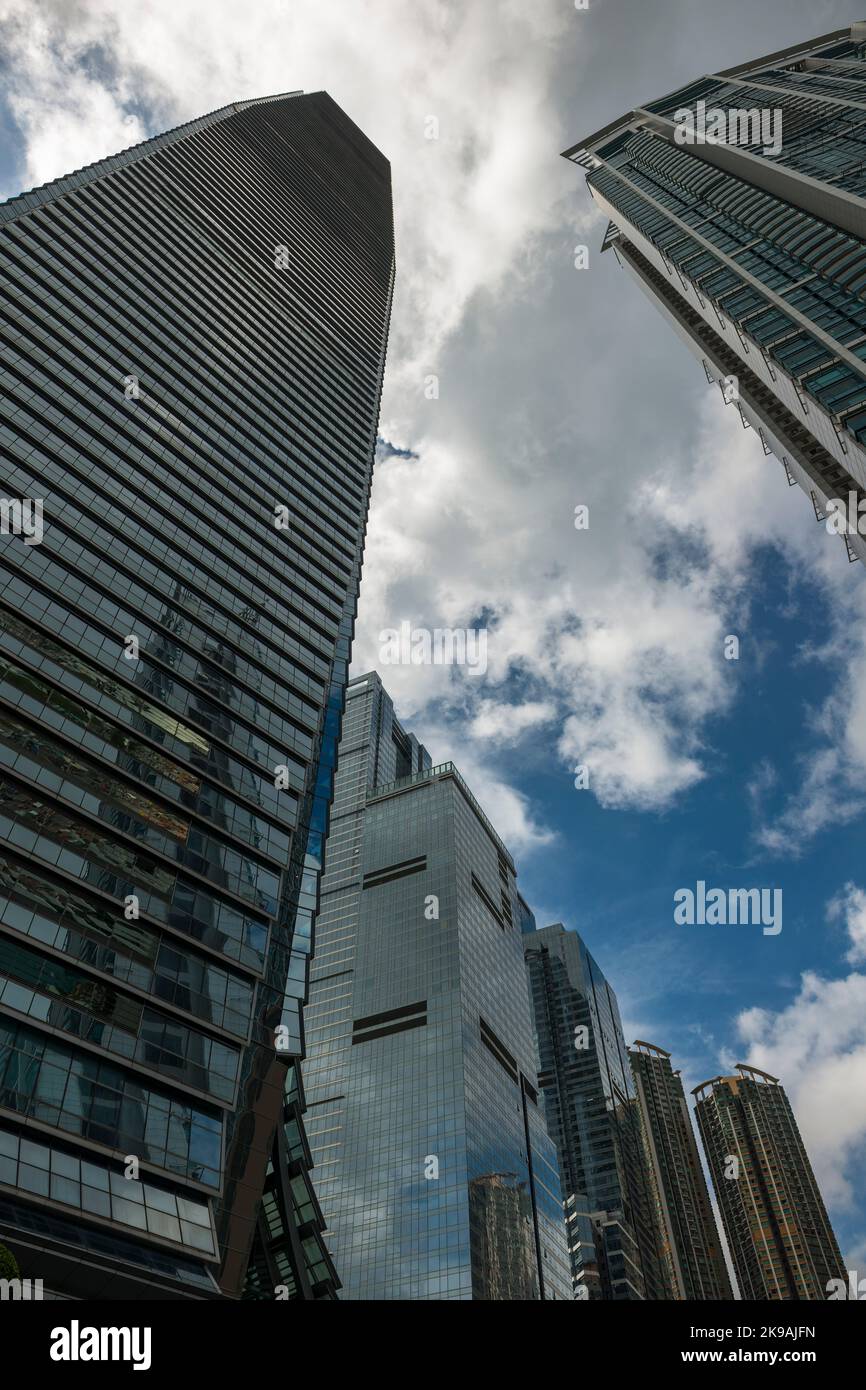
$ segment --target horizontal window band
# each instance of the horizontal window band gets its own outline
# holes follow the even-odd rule
[[[412,1004],[396,1008],[360,1018],[353,1021],[353,1030],[356,1031],[410,1016],[427,1011],[427,999]]]
[[[117,635],[105,621],[78,605],[68,593],[60,594],[41,576],[28,575],[20,580],[31,590],[47,599],[50,604],[61,604],[63,611],[86,628],[90,635],[98,634],[116,644]],[[298,721],[278,710],[277,715],[294,734],[310,741],[310,753],[305,753],[284,734],[271,733],[270,726],[256,728],[247,713],[231,708],[232,733],[261,734],[271,743],[273,739],[282,738],[291,743],[289,758],[301,764],[311,758],[316,737]],[[174,684],[184,697],[189,697],[189,709],[194,712],[196,697],[200,698],[203,689],[195,686],[189,676],[179,676],[168,661],[146,649],[141,655],[148,666],[164,676],[167,684]],[[189,723],[203,737],[210,738],[210,731],[173,703],[156,698],[173,722]],[[110,670],[110,679],[117,682],[119,688],[141,698],[143,690]],[[54,640],[57,634],[40,619],[38,624],[33,624],[34,634]],[[233,755],[236,739],[226,737],[226,745]],[[159,633],[161,641],[173,640],[166,630]],[[191,646],[186,653],[196,660],[200,658]],[[101,668],[106,664],[98,656],[93,659]],[[225,670],[216,667],[220,679],[225,678]],[[254,700],[258,699],[256,692],[251,692]]]
[[[193,776],[200,788],[212,788],[229,802],[267,821],[269,826],[290,834],[293,828],[292,822],[277,815],[272,806],[262,806],[229,782],[221,779],[226,771],[210,762],[205,773],[193,768],[176,753],[168,751],[136,726],[134,739],[141,746],[134,754],[139,761],[147,762],[142,752],[169,761],[177,768],[177,774],[168,774],[179,783],[185,777]],[[52,699],[62,697],[74,702],[89,718],[110,727],[110,731],[99,731],[102,739],[109,742],[109,732],[130,740],[129,726],[114,713],[96,705],[77,690],[71,696],[69,687],[36,666],[17,651],[13,659],[3,647],[2,658],[12,679],[34,681],[44,688],[43,700],[47,703]],[[286,788],[295,803],[300,800],[300,789],[291,786]],[[0,611],[0,647],[6,625],[5,615]],[[243,769],[254,770],[254,776],[261,778],[263,768],[244,764]],[[8,710],[20,711],[21,707],[3,699],[3,706]],[[62,656],[55,654],[53,659],[56,665],[63,665]],[[82,672],[79,662],[79,679],[88,679]],[[39,650],[50,655],[43,645]],[[297,756],[293,760],[301,766]],[[98,675],[94,667],[93,676]]]
[[[501,912],[495,905],[490,895],[472,871],[471,876],[472,885],[475,891],[482,900],[501,929],[504,930],[504,921]]]
[[[519,1075],[516,1060],[483,1019],[479,1017],[480,1030],[482,1041],[496,1058],[509,1076],[515,1083],[519,1083]]]
[[[20,752],[23,745],[14,741],[17,733],[24,739],[30,734],[43,753],[48,752],[58,767],[59,762],[55,754],[56,749],[64,750],[78,765],[74,770],[79,777],[109,777],[122,790],[127,789],[145,799],[141,780],[128,773],[120,764],[111,762],[101,754],[95,754],[84,740],[76,740],[53,726],[31,717],[24,707],[11,704],[0,696],[0,737],[11,752]],[[164,830],[170,819],[186,823],[187,837],[181,841],[179,831],[170,830],[166,833],[186,844],[191,833],[203,834],[227,850],[242,854],[264,869],[279,875],[283,866],[276,851],[261,851],[216,820],[199,810],[195,810],[146,783],[146,798],[151,801],[150,816],[146,817],[140,807],[133,811],[141,819]],[[115,799],[105,796],[113,810],[129,815],[132,802],[121,804]],[[63,778],[85,792],[93,789],[82,781],[74,782],[72,772],[64,770]],[[292,828],[278,825],[276,829],[290,838]],[[82,723],[77,726],[87,733],[93,733]],[[286,788],[298,800],[298,794]],[[74,722],[67,712],[67,722]]]
[[[123,831],[72,801],[51,791],[47,805],[66,826],[85,826],[82,856],[106,869],[105,862],[93,859],[94,850],[113,843],[132,854],[129,866],[116,865],[110,870],[117,874],[128,871],[154,877],[158,871],[172,880],[164,891],[162,884],[155,883],[155,894],[172,907],[174,894],[184,878],[191,880],[192,885],[217,903],[237,912],[240,906],[243,916],[268,930],[271,922],[263,922],[254,914],[261,913],[276,919],[279,906],[277,898],[271,900],[275,903],[273,911],[241,896],[231,887],[217,883],[186,863],[172,858],[168,852],[143,842],[127,831]],[[12,799],[15,794],[35,802],[46,794],[38,785],[8,767],[4,767],[0,779],[5,812],[13,820],[17,820],[15,813],[21,806]],[[39,865],[51,863],[34,853],[32,862]],[[45,838],[51,838],[50,827],[42,830]],[[14,784],[8,797],[9,784]]]
[[[89,657],[84,663],[78,651],[53,630],[31,626],[30,636],[26,640],[20,631],[20,620],[0,594],[0,639],[4,629],[11,624],[12,633],[22,642],[28,640],[33,648],[56,664],[94,685],[97,679],[109,678],[116,683],[115,701],[120,705],[124,703],[122,698],[132,691],[141,696],[134,685],[110,671],[95,657]],[[233,744],[208,730],[206,734],[190,726],[186,733],[198,735],[211,746],[209,751],[217,751],[257,775],[262,776],[262,767],[238,751]],[[125,707],[142,718],[146,717],[146,705],[150,705],[155,713],[170,721],[173,728],[184,730],[184,719],[149,690],[146,700],[139,699],[135,707],[131,704]],[[16,652],[15,663],[33,673],[69,699],[69,688]],[[76,689],[74,698],[123,730],[129,728],[119,717],[86,699]],[[301,776],[308,764],[300,753],[288,749],[283,760],[293,763]],[[155,740],[136,729],[136,736],[154,745]],[[82,663],[90,668],[87,676],[82,676]],[[209,765],[207,777],[219,776]],[[230,794],[237,794],[236,789],[229,784]],[[169,754],[176,762],[178,756]]]
[[[4,841],[0,846],[0,896],[13,897],[21,888],[30,889],[29,876],[53,886],[58,884],[79,913],[86,908],[88,899],[93,899],[98,908],[117,918],[121,928],[125,919],[118,915],[118,902],[107,893],[86,880],[75,879],[70,873],[44,861],[26,857]],[[153,917],[146,910],[142,910],[134,928],[153,938],[164,937],[194,961],[204,956],[208,963],[230,974],[247,971],[242,983],[254,984],[263,972],[245,962],[228,958],[208,943],[198,941],[181,928]],[[124,936],[121,948],[149,966],[153,956],[150,948],[144,949],[128,936]],[[110,945],[109,937],[105,939],[88,921],[79,920],[75,928],[99,945]]]
[[[232,483],[238,482],[220,468],[218,477],[213,475],[220,466],[210,459],[210,469],[205,470],[198,465],[194,455],[181,444],[173,452],[185,470],[181,476],[184,482],[201,475],[210,483],[215,482],[223,496],[234,499],[235,506],[240,499],[231,490]],[[271,583],[282,584],[304,600],[303,584],[296,579],[294,583],[288,582],[281,573],[277,555],[267,550],[264,563],[268,566],[268,577]],[[324,514],[326,523],[330,518],[317,509],[315,501],[308,495],[303,495],[304,505],[320,519],[318,527],[311,516],[304,515],[303,520],[313,535],[312,542],[320,551],[324,549],[321,538],[322,532],[321,519]],[[328,569],[324,571],[325,578],[336,584],[348,581],[349,576],[339,572],[340,563],[345,551],[333,548],[328,556]],[[69,417],[74,421],[85,419],[92,434],[94,420],[99,421],[104,417],[103,412],[85,411],[84,403],[73,394],[71,401],[72,409]],[[83,459],[97,464],[101,472],[111,474],[116,473],[111,456],[97,460],[85,441],[85,447],[80,450]],[[39,322],[29,311],[23,325],[28,345],[39,345]],[[53,376],[49,364],[41,363],[41,378],[37,384],[36,405],[52,384]],[[155,469],[165,466],[164,461],[150,451],[144,451],[144,478],[151,478]],[[207,524],[214,540],[205,539],[212,552],[218,554],[220,524],[212,520]],[[177,496],[174,491],[163,483],[159,485],[161,495],[156,501],[156,507],[166,511],[165,499]],[[252,559],[249,534],[242,536],[238,543],[242,561]],[[144,395],[139,403],[152,411],[154,404],[153,398]],[[192,509],[193,520],[207,520],[207,512]],[[56,427],[54,439],[62,441],[66,438],[64,431]],[[332,543],[328,535],[324,542],[338,548],[341,539],[338,535]],[[130,437],[128,429],[121,425],[121,439],[128,441]],[[92,358],[85,358],[85,381],[88,375],[88,366],[93,369]],[[313,557],[308,550],[300,551],[302,559],[311,562]],[[22,438],[27,437],[27,428],[23,427],[20,432]],[[13,373],[23,382],[22,372]],[[70,476],[77,476],[77,470],[73,469]],[[9,318],[4,314],[4,322],[10,322]],[[190,523],[183,523],[188,530]],[[293,460],[297,470],[297,461]]]
[[[427,1025],[427,1014],[395,1023],[391,1025],[355,1035],[352,1039],[352,1046],[378,1038]]]
[[[424,871],[427,866],[426,854],[400,863],[367,873],[364,877],[362,884],[363,889],[379,886],[397,879]]]

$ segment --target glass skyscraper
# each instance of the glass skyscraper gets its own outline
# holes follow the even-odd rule
[[[746,1300],[798,1301],[827,1299],[831,1280],[840,1279],[847,1288],[848,1281],[842,1257],[788,1098],[778,1079],[752,1066],[737,1064],[737,1075],[717,1077],[695,1088],[697,1120],[742,1298]]]
[[[311,978],[304,1071],[316,1188],[328,1226],[326,1237],[348,1299],[507,1300],[570,1299],[572,1295],[555,1150],[540,1112],[520,926],[525,910],[516,892],[513,860],[453,764],[432,767],[426,750],[402,727],[378,676],[370,672],[349,684]]]
[[[679,1071],[673,1069],[668,1051],[638,1039],[629,1054],[640,1111],[650,1174],[653,1181],[663,1239],[663,1252],[674,1297],[681,1300],[730,1300],[733,1296]]]
[[[538,930],[529,918],[524,924],[524,941],[539,1059],[539,1081],[547,1125],[557,1147],[565,1197],[574,1287],[581,1298],[621,1300],[666,1299],[672,1297],[651,1177],[644,1152],[640,1118],[616,996],[580,936],[557,923]]]
[[[699,79],[663,98],[639,106],[563,153],[586,170],[589,191],[610,220],[602,249],[610,247],[702,364],[707,376],[783,465],[788,484],[799,484],[811,498],[817,519],[843,538],[851,561],[866,555],[866,479],[866,22]]]
[[[197,1296],[334,1297],[336,1282],[309,1177],[297,1059],[303,1050],[301,1013],[358,588],[393,280],[389,163],[324,92],[238,102],[0,206],[3,492],[0,727],[0,1241],[56,1295],[92,1298]]]

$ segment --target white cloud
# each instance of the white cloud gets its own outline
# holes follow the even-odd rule
[[[470,726],[470,733],[475,738],[506,742],[511,742],[528,730],[550,722],[555,717],[556,707],[552,701],[527,701],[519,704],[499,703],[493,700],[481,700],[477,704],[475,714]]]
[[[130,107],[134,87],[123,73],[97,75],[88,69],[89,43],[76,33],[75,10],[69,11],[74,21],[66,31],[57,23],[58,10],[50,4],[41,11],[18,0],[1,0],[0,15],[7,67],[4,77],[4,94],[12,115],[25,134],[25,182],[32,187],[142,141],[148,135],[140,118]],[[10,195],[20,190],[9,188]]]
[[[828,918],[832,921],[843,920],[851,942],[851,946],[846,955],[846,960],[852,964],[866,961],[866,892],[849,881],[841,891],[828,905]]]
[[[509,470],[493,444],[414,437],[417,461],[389,460],[375,481],[356,660],[361,667],[376,663],[375,633],[407,617],[424,626],[471,624],[485,609],[489,615],[488,680],[484,687],[424,668],[389,670],[386,677],[400,708],[422,709],[427,698],[451,698],[457,711],[475,696],[479,702],[471,732],[485,737],[484,709],[516,699],[509,681],[518,673],[532,677],[535,702],[559,709],[562,723],[550,757],[561,766],[588,765],[591,791],[607,806],[664,807],[708,772],[703,729],[708,718],[724,713],[738,693],[735,665],[723,659],[725,636],[743,631],[748,612],[746,592],[753,546],[768,535],[766,518],[785,491],[780,469],[770,468],[753,436],[726,417],[717,396],[707,397],[695,461],[673,458],[644,481],[638,467],[581,476],[579,494],[590,507],[590,529],[577,532],[561,495],[568,482],[560,472]],[[775,538],[781,543],[786,517],[779,516]],[[746,517],[736,495],[753,499]]]

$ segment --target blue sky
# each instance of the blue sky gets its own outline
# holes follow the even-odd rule
[[[612,256],[597,254],[605,226],[575,169],[558,152],[633,106],[707,73],[851,22],[848,6],[829,0],[593,0],[585,13],[560,0],[473,0],[473,5],[389,0],[263,0],[249,8],[230,0],[154,0],[145,8],[114,0],[0,0],[0,191],[8,196],[234,100],[287,90],[326,88],[392,160],[399,267],[380,430],[387,443],[375,475],[354,668],[377,667],[385,628],[488,625],[490,665],[483,679],[460,670],[379,667],[400,714],[439,760],[454,758],[517,858],[521,888],[539,918],[579,929],[619,995],[628,1033],[669,1048],[689,1087],[742,1060],[779,1074],[791,1097],[850,1267],[866,1270],[866,908],[863,846],[866,766],[866,579],[768,457]],[[765,937],[758,927],[676,926],[672,895],[700,879],[719,887],[781,887],[783,932]],[[590,789],[575,791],[571,768],[589,766]],[[724,661],[724,638],[740,637],[739,661]],[[575,505],[590,507],[589,530],[574,530]],[[575,270],[574,247],[590,247],[589,269]],[[432,400],[423,389],[431,373],[440,385]]]

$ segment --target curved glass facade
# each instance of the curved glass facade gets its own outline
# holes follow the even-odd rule
[[[82,1247],[115,1297],[147,1297],[154,1284],[177,1296],[333,1297],[337,1281],[321,1241],[296,1063],[304,1048],[302,1011],[358,589],[394,272],[389,164],[324,92],[234,104],[0,207],[0,429],[3,497],[39,501],[44,529],[38,540],[4,524],[0,545],[0,1146],[0,1238],[30,1266],[40,1217],[56,1293],[95,1297],[100,1280],[81,1276]]]

